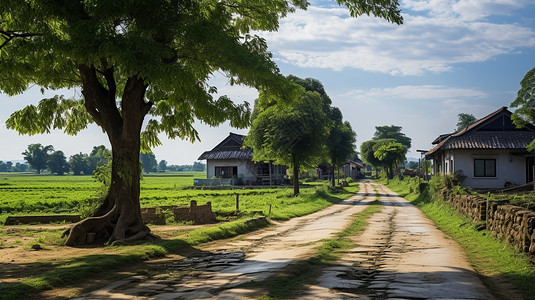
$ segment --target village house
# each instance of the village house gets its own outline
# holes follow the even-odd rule
[[[433,174],[446,174],[461,173],[465,178],[461,185],[476,189],[495,189],[532,182],[534,177],[534,154],[527,151],[526,147],[535,139],[535,127],[531,125],[518,129],[511,120],[512,113],[505,107],[503,107],[456,133],[441,135],[433,141],[435,147],[425,154],[433,160]]]
[[[271,163],[253,162],[253,150],[247,147],[243,147],[243,141],[245,136],[233,133],[232,133],[212,149],[203,153],[198,159],[201,160],[206,160],[207,179],[195,179],[194,185],[239,185],[243,184],[248,185],[274,185],[281,184],[285,180],[286,170],[286,166],[276,165]]]

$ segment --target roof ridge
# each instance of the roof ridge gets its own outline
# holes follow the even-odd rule
[[[472,130],[488,120],[493,117],[504,111],[506,111],[512,114],[507,108],[507,106],[504,106],[480,119],[476,122],[464,128],[460,131],[456,133],[451,134],[450,136],[460,136]]]

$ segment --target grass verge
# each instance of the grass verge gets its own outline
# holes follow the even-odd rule
[[[420,208],[424,214],[434,222],[438,228],[459,243],[466,253],[469,261],[477,272],[482,275],[483,280],[490,290],[497,293],[499,297],[509,298],[511,295],[501,294],[494,286],[496,282],[509,282],[527,299],[535,299],[535,271],[525,254],[520,253],[504,241],[496,239],[488,230],[476,231],[477,224],[473,223],[471,219],[459,213],[450,205],[446,202],[436,199],[427,188],[420,194],[410,191],[410,185],[394,179],[388,183],[388,187]]]
[[[294,295],[295,291],[300,289],[304,285],[311,282],[320,275],[321,269],[326,265],[334,262],[342,256],[347,249],[353,248],[356,245],[350,237],[357,235],[366,228],[368,219],[374,214],[381,211],[380,201],[376,200],[369,204],[367,208],[361,212],[356,214],[353,223],[347,228],[341,232],[337,233],[338,238],[323,240],[320,246],[316,248],[318,251],[316,255],[311,258],[288,267],[287,272],[282,272],[265,281],[248,283],[242,286],[265,288],[269,294],[259,299],[267,300],[288,298]]]
[[[23,274],[17,274],[18,281],[14,282],[8,282],[0,284],[0,299],[17,299],[29,294],[35,294],[44,290],[72,285],[111,270],[134,264],[148,259],[162,257],[169,253],[179,253],[187,249],[210,241],[229,238],[259,229],[266,225],[252,222],[245,222],[245,218],[225,223],[219,225],[192,230],[174,239],[163,240],[156,243],[133,246],[105,247],[114,253],[108,254],[89,255],[63,260],[31,263],[20,267],[29,268],[34,271]],[[288,219],[292,217],[308,214],[340,201],[358,192],[358,184],[354,183],[349,187],[332,190],[320,188],[313,193],[302,197],[295,197],[286,201],[288,208],[279,210],[280,214],[277,215],[276,219]],[[8,274],[0,270],[0,277],[4,277]]]

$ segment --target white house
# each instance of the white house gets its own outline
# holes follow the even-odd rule
[[[512,113],[505,106],[458,132],[439,136],[433,143],[435,147],[425,154],[433,160],[433,174],[450,174],[461,171],[466,178],[461,185],[476,189],[492,189],[501,188],[511,185],[518,185],[532,182],[534,177],[534,154],[527,151],[526,147],[535,139],[535,126],[529,125],[523,128],[518,128],[512,123],[511,118]]]
[[[206,159],[207,178],[228,179],[224,181],[227,184],[281,184],[286,174],[286,167],[269,163],[256,163],[252,161],[253,153],[252,149],[243,147],[243,140],[245,136],[233,133],[232,133],[211,150],[203,153],[198,159],[202,160]],[[204,184],[202,180],[197,180],[197,184]],[[207,181],[206,184],[214,184]]]

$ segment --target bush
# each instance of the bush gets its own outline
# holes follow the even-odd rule
[[[443,174],[434,175],[429,182],[432,191],[436,192],[442,189],[447,189],[452,191],[457,194],[467,194],[469,193],[467,188],[460,186],[466,177],[461,171],[458,171],[453,174],[441,175]]]

